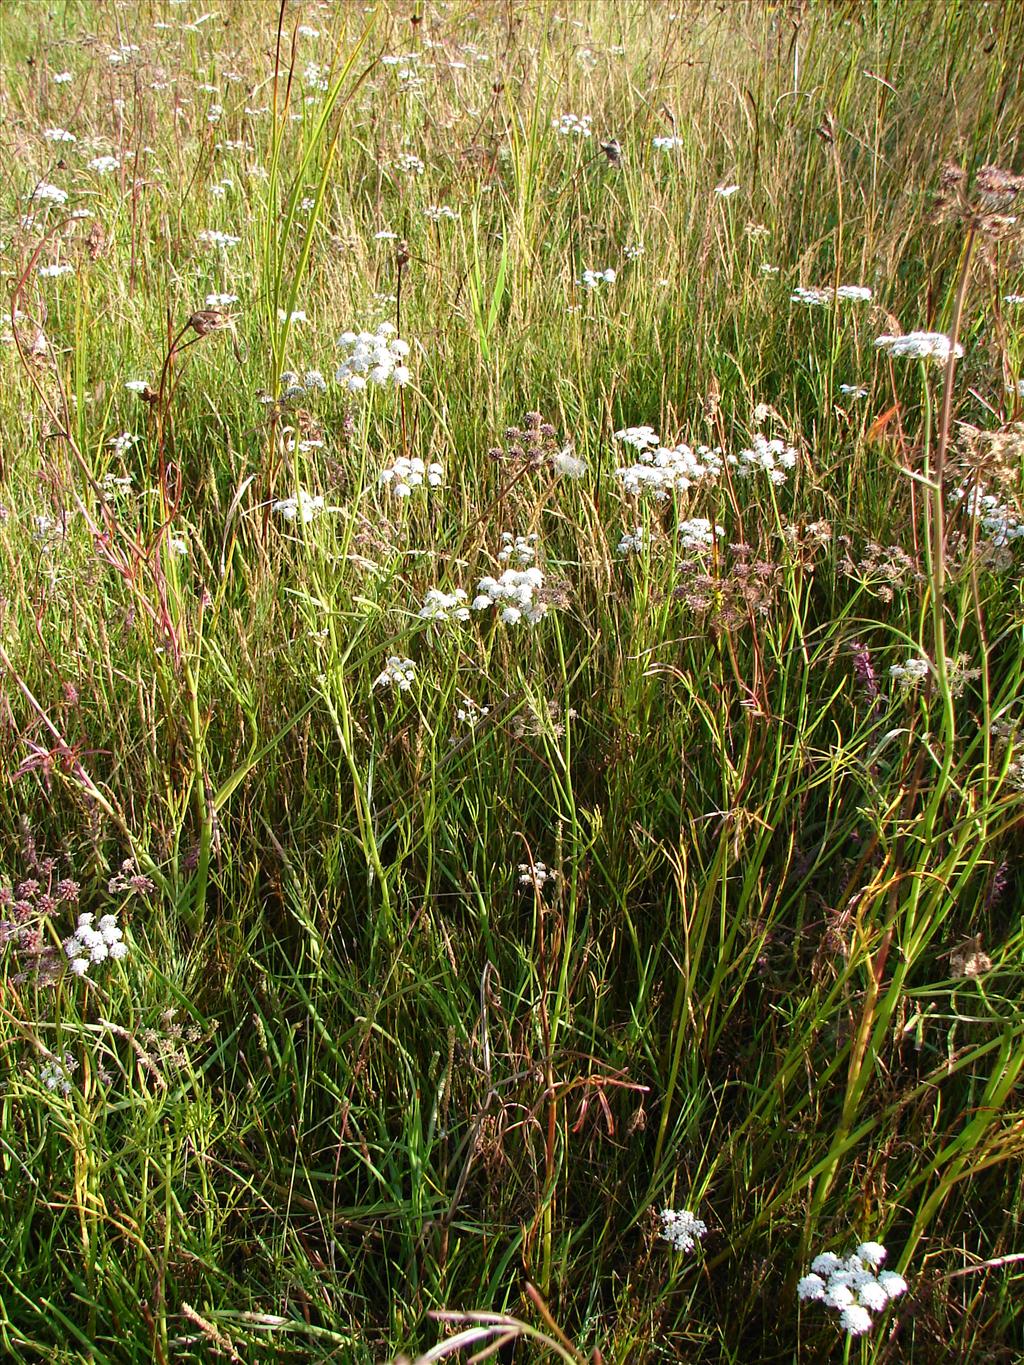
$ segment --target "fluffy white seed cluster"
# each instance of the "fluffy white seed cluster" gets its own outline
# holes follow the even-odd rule
[[[516,535],[504,531],[501,536],[501,548],[496,556],[499,563],[507,563],[514,558],[522,568],[533,563],[536,558],[538,538],[537,533],[531,533],[526,536]]]
[[[918,657],[911,657],[904,662],[891,665],[889,669],[889,677],[902,688],[908,690],[915,688],[929,675],[929,665],[926,659]]]
[[[633,496],[648,492],[660,500],[667,499],[672,492],[683,493],[698,484],[715,479],[721,474],[723,462],[721,449],[701,446],[695,450],[684,443],[669,447],[657,444],[658,438],[649,427],[626,428],[615,434],[616,439],[633,446],[638,452],[640,460],[632,465],[618,467],[615,472],[627,493]]]
[[[347,353],[337,368],[335,378],[352,394],[366,389],[368,381],[381,386],[390,384],[400,387],[408,383],[411,376],[405,361],[410,352],[409,343],[398,337],[394,325],[386,321],[379,324],[375,332],[364,331],[360,332],[347,331],[340,336],[338,343]]]
[[[518,865],[520,885],[531,888],[539,893],[547,883],[551,883],[558,879],[559,873],[555,869],[548,867],[543,861],[537,861],[532,864],[522,863]]]
[[[416,676],[416,666],[414,661],[400,656],[389,656],[382,671],[374,681],[373,688],[389,686],[402,691],[409,691]]]
[[[74,934],[64,941],[63,947],[73,973],[82,977],[86,976],[91,965],[100,963],[108,959],[121,960],[127,955],[128,949],[123,940],[123,934],[117,923],[115,914],[104,915],[94,927],[94,915],[90,913],[81,913]]]
[[[552,120],[552,126],[560,136],[588,138],[592,135],[592,119],[590,115],[577,116],[571,113],[565,113],[558,118]]]
[[[753,438],[751,447],[740,452],[739,456],[729,456],[729,462],[736,467],[737,475],[748,478],[758,472],[767,473],[771,482],[776,485],[785,485],[788,472],[794,468],[798,459],[796,450],[779,439],[769,439],[760,433]]]
[[[917,331],[898,336],[884,334],[876,339],[875,346],[895,358],[903,358],[929,360],[939,363],[947,363],[950,351],[950,338],[944,333]],[[958,342],[954,352],[959,359],[963,354],[963,348]]]
[[[420,618],[432,621],[446,621],[450,620],[465,621],[470,618],[467,594],[463,589],[456,589],[451,593],[447,593],[440,589],[430,588],[426,594],[423,605],[419,612]]]
[[[580,284],[588,290],[595,290],[605,283],[610,284],[616,281],[616,272],[614,268],[607,268],[603,270],[583,269]]]
[[[497,579],[488,575],[479,580],[477,594],[471,605],[474,611],[496,609],[503,624],[514,625],[524,621],[531,626],[537,624],[547,612],[547,604],[537,598],[544,585],[544,576],[539,568],[532,566],[523,570],[507,569]]]
[[[300,488],[295,496],[275,501],[271,509],[284,520],[288,522],[300,521],[305,525],[311,523],[325,508],[324,498],[320,495],[311,495],[304,489]]]
[[[871,1313],[884,1311],[890,1301],[905,1293],[908,1287],[905,1279],[897,1273],[880,1269],[887,1256],[886,1248],[878,1242],[870,1241],[860,1244],[855,1252],[844,1260],[832,1253],[823,1253],[812,1261],[810,1273],[801,1278],[797,1286],[798,1299],[802,1301],[818,1301],[839,1314],[840,1327],[851,1336],[861,1335],[870,1330],[873,1324]]]
[[[409,498],[414,489],[423,487],[434,488],[440,487],[444,481],[444,471],[442,465],[436,462],[426,463],[418,457],[409,458],[402,456],[396,458],[393,464],[381,472],[378,481],[380,487],[389,487],[395,496],[401,498]]]
[[[691,551],[699,551],[713,547],[717,539],[725,534],[723,526],[714,524],[706,518],[693,518],[679,523],[678,532],[682,548]]]
[[[665,1209],[660,1213],[661,1225],[660,1236],[669,1242],[677,1251],[686,1252],[692,1251],[707,1231],[706,1223],[689,1210],[677,1210]]]
[[[1024,537],[1024,524],[1014,510],[995,496],[978,487],[964,488],[955,491],[952,495],[953,502],[963,502],[968,515],[978,521],[980,533],[997,547],[1005,547],[1013,541]]]

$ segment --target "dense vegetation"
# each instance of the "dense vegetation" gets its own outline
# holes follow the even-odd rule
[[[1024,1027],[1021,905],[1024,258],[1021,252],[1024,11],[1012,3],[468,3],[272,3],[268,0],[6,0],[0,13],[0,275],[0,1057],[0,1355],[21,1361],[385,1361],[504,1343],[505,1358],[622,1361],[1012,1360],[1020,1346]],[[815,1255],[881,1241],[908,1290],[843,1319],[802,1279]]]

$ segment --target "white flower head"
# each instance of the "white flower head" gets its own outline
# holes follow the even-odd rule
[[[416,663],[410,659],[399,656],[389,656],[382,671],[374,681],[373,688],[390,686],[401,691],[410,691],[416,676]]]
[[[567,113],[558,118],[552,120],[552,126],[560,136],[567,137],[589,138],[592,134],[592,119],[590,115],[577,116],[571,113]]]
[[[321,495],[312,495],[300,487],[296,495],[275,501],[272,505],[272,511],[287,522],[300,521],[304,526],[310,523],[324,510],[325,502]]]
[[[817,1274],[811,1273],[801,1278],[797,1285],[798,1298],[802,1301],[823,1299],[825,1291],[825,1281]]]
[[[395,459],[392,465],[384,469],[379,476],[378,483],[381,488],[389,488],[393,495],[400,498],[409,498],[415,489],[426,488],[438,488],[444,484],[444,471],[440,463],[435,462],[427,463],[417,456],[411,458],[400,456]]]
[[[638,554],[642,552],[648,540],[647,534],[643,526],[637,525],[632,532],[624,532],[617,546],[617,554],[621,557],[626,557],[633,554]]]
[[[583,270],[580,283],[588,290],[596,290],[603,284],[610,284],[616,281],[616,272],[614,268],[606,268],[604,269],[587,269]]]
[[[404,362],[411,349],[408,342],[397,336],[393,324],[385,321],[379,324],[375,332],[364,331],[360,332],[347,331],[340,336],[338,344],[346,353],[336,371],[335,379],[353,393],[365,391],[368,380],[378,386],[393,385],[400,388],[411,380],[410,370]]]
[[[876,1241],[867,1241],[858,1245],[855,1254],[860,1260],[871,1266],[876,1268],[883,1264],[887,1255],[886,1247]]]
[[[863,1334],[870,1330],[872,1323],[871,1316],[865,1308],[856,1304],[851,1304],[844,1307],[840,1315],[840,1325],[851,1336]]]
[[[430,588],[426,594],[423,605],[419,613],[420,618],[432,621],[465,621],[471,618],[466,591],[460,588],[448,593],[436,588]]]
[[[693,1250],[697,1243],[707,1233],[707,1224],[687,1209],[676,1211],[666,1208],[660,1215],[662,1226],[660,1236],[671,1243],[676,1250],[686,1252]]]
[[[930,669],[929,662],[924,658],[912,656],[904,662],[891,665],[889,669],[889,676],[905,690],[910,690],[916,687],[928,676]]]
[[[906,1293],[909,1285],[903,1276],[893,1271],[881,1271],[877,1278],[879,1284],[890,1299],[894,1299]]]
[[[532,626],[537,624],[547,612],[548,604],[537,596],[544,586],[544,575],[536,566],[520,570],[507,569],[497,579],[488,575],[479,580],[477,594],[470,605],[474,611],[496,610],[500,620],[507,625],[515,625],[523,621]]]
[[[692,518],[679,524],[677,530],[683,550],[699,551],[713,547],[717,539],[725,534],[724,528],[711,522],[706,518]]]
[[[944,333],[918,331],[899,336],[885,334],[876,338],[875,347],[886,352],[892,357],[928,360],[941,364],[948,362],[950,351],[950,338]],[[956,343],[955,354],[958,358],[964,354],[962,345]]]

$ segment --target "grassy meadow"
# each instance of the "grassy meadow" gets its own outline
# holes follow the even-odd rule
[[[712,4],[690,0],[4,0],[0,24],[0,1359],[21,1362],[531,1361],[602,1362],[1014,1361],[1022,1358],[1024,1087],[1024,485],[1024,9],[980,0]]]

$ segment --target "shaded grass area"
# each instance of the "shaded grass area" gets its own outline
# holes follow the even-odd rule
[[[0,195],[0,263],[10,304],[0,356],[0,870],[3,904],[0,1346],[12,1360],[388,1360],[438,1343],[437,1309],[505,1313],[545,1334],[518,1354],[615,1361],[1007,1358],[1018,1346],[1022,1027],[1019,832],[1021,321],[1022,262],[1014,217],[1024,20],[1011,5],[683,5],[391,6],[141,5],[124,12],[17,0],[0,24],[6,182]],[[858,1343],[795,1289],[814,1254],[877,1237],[911,1287]],[[546,612],[534,627],[476,608],[467,622],[423,619],[423,597],[501,574],[502,534],[533,535]],[[667,446],[721,447],[722,472],[662,499],[629,496],[618,473],[636,454],[613,433],[649,422]],[[411,384],[350,394],[334,378],[338,334],[387,320],[410,342]],[[118,915],[130,953],[74,977],[61,946],[82,913]],[[878,335],[955,329],[965,353],[955,369],[887,358]],[[378,478],[399,457],[441,464],[444,483],[399,500]],[[663,1208],[694,1209],[709,1229],[695,1252],[677,1255],[657,1233]],[[780,482],[729,463],[762,433],[795,453]],[[791,304],[794,288],[870,287],[870,303]],[[391,655],[416,665],[410,689],[374,685]],[[307,523],[278,505],[303,493],[324,503]],[[681,525],[706,517],[714,545],[686,545]],[[589,138],[552,127],[569,110],[592,121]],[[969,510],[977,489],[999,504],[989,523]],[[996,195],[977,171],[995,163],[1010,175]],[[588,291],[582,271],[611,269],[616,278]],[[916,686],[889,672],[925,660]]]

